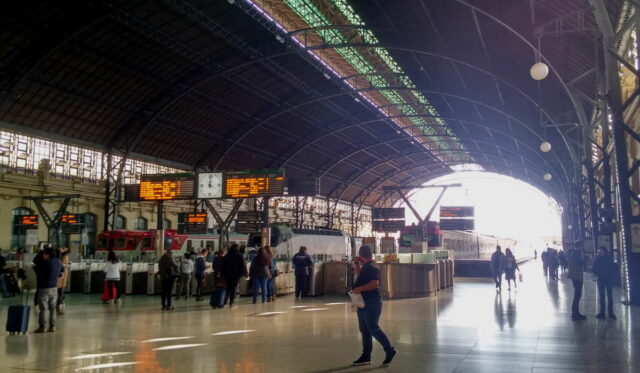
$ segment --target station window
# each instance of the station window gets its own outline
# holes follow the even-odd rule
[[[142,217],[137,217],[134,222],[134,229],[137,230],[147,230],[148,228],[148,221],[146,218]]]
[[[171,220],[167,219],[163,219],[163,229],[171,229],[172,225],[172,224]]]
[[[85,244],[85,253],[88,255],[92,255],[95,251],[96,247],[97,233],[97,219],[95,214],[91,213],[84,213],[83,216],[84,225],[83,229],[86,236],[84,244]]]
[[[114,229],[126,229],[127,227],[127,220],[124,216],[120,215],[119,215],[117,216],[116,216],[114,224]]]

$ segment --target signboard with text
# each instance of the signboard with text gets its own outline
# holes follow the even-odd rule
[[[180,213],[178,216],[178,225],[182,227],[179,228],[180,233],[195,234],[204,234],[207,232],[208,216],[206,212],[198,212],[194,213]]]
[[[224,174],[224,198],[251,198],[258,197],[281,196],[285,194],[285,179],[283,170],[251,170],[253,171],[230,172]]]
[[[457,218],[470,217],[474,217],[474,206],[440,206],[440,218]]]
[[[440,230],[475,230],[475,221],[472,219],[440,219]]]
[[[187,173],[183,174],[169,174],[147,175],[141,175],[141,180],[139,186],[139,195],[140,200],[147,201],[173,200],[180,199],[189,199],[194,197],[194,188],[195,184],[193,175]]]
[[[80,214],[63,214],[60,218],[60,227],[63,234],[73,234],[80,233],[81,228],[82,224]]]

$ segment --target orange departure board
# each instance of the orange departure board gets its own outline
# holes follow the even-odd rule
[[[80,223],[78,214],[65,214],[61,216],[61,223],[64,224],[75,225]]]
[[[224,194],[226,198],[246,198],[255,197],[278,196],[284,195],[285,187],[285,179],[282,170],[257,170],[252,171],[225,173],[224,183],[225,187],[225,192]]]
[[[207,213],[189,213],[186,215],[186,219],[185,223],[192,224],[199,224],[206,223],[207,221]]]
[[[158,175],[142,175],[139,187],[139,198],[142,200],[153,201],[164,200],[185,199],[192,198],[194,193],[194,180],[192,174],[162,174]]]
[[[22,226],[28,228],[26,229],[37,228],[38,224],[38,215],[16,215],[14,219],[14,225]]]

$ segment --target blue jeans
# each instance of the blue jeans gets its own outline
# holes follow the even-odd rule
[[[253,300],[254,304],[257,300],[258,292],[260,289],[262,298],[262,302],[266,302],[267,292],[267,286],[268,278],[264,277],[260,278],[254,278],[253,281]]]
[[[268,296],[271,297],[276,295],[276,289],[275,278],[272,277],[272,278],[268,280],[267,288]]]
[[[375,338],[382,346],[387,353],[391,352],[394,348],[383,331],[381,329],[378,324],[382,309],[382,299],[376,299],[365,302],[365,307],[357,310],[359,329],[362,336],[363,356],[370,359],[373,346],[372,342],[372,338]]]

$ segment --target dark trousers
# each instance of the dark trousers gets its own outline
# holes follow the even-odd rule
[[[573,285],[574,289],[574,293],[572,305],[572,316],[577,316],[580,314],[579,310],[579,306],[580,300],[582,296],[583,281],[576,280],[572,280]]]
[[[544,276],[548,276],[549,268],[549,266],[545,263],[543,263],[543,270]]]
[[[202,288],[204,280],[204,273],[202,274],[195,274],[196,282],[197,280],[196,294],[196,298],[201,298]]]
[[[121,295],[121,290],[119,286],[121,281],[117,280],[107,280],[108,287],[110,292],[110,299],[120,299]]]
[[[305,297],[307,294],[307,287],[308,277],[310,276],[304,275],[296,275],[295,292],[295,297]]]
[[[495,280],[495,285],[497,289],[501,289],[502,283],[502,273],[496,274],[495,272],[493,275],[494,282]]]
[[[227,279],[227,289],[225,297],[225,301],[224,303],[225,305],[228,300],[230,307],[233,305],[236,295],[237,288],[239,279]]]
[[[393,351],[393,347],[385,334],[381,329],[378,324],[382,309],[382,301],[378,299],[375,301],[365,303],[365,307],[357,310],[359,329],[362,336],[362,343],[363,351],[362,355],[370,359],[373,346],[372,338],[375,338],[382,346],[387,353]]]
[[[58,307],[64,304],[65,296],[64,292],[64,288],[58,288],[57,293],[58,291],[57,304]]]
[[[161,296],[162,300],[161,301],[163,307],[172,307],[172,294],[175,278],[172,276],[168,277],[162,278],[162,289]]]
[[[612,285],[605,284],[601,281],[597,281],[598,294],[599,308],[599,313],[604,315],[605,311],[605,297],[607,301],[607,308],[609,315],[613,315],[613,306],[612,289]]]

